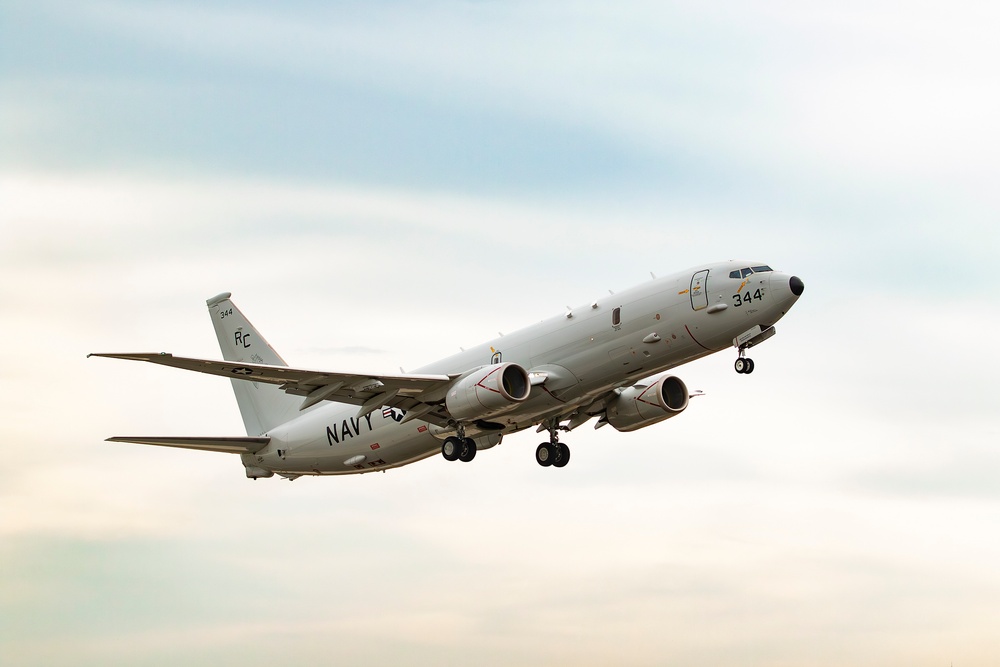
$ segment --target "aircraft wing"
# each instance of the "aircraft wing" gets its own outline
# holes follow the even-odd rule
[[[95,353],[90,356],[142,361],[241,380],[279,385],[286,393],[304,397],[300,411],[326,400],[361,406],[358,416],[366,414],[382,406],[397,407],[407,411],[406,419],[419,417],[423,420],[444,425],[448,424],[448,416],[442,404],[447,388],[456,376],[407,374],[395,375],[369,375],[296,369],[283,366],[177,357],[169,353],[137,353],[131,354]]]

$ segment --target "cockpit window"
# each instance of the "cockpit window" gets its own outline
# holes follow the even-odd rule
[[[751,267],[746,267],[739,270],[730,271],[729,277],[733,279],[738,279],[745,278],[753,273],[770,272],[774,270],[766,265]]]

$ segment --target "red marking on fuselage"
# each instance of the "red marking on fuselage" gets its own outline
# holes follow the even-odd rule
[[[543,385],[541,385],[542,390],[555,400],[561,403],[566,403],[566,401],[556,396],[547,388]]]
[[[685,329],[693,341],[697,344],[704,349],[710,351],[714,351],[700,343],[693,335],[687,325],[685,325]]]

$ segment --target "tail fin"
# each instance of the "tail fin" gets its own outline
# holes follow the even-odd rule
[[[228,361],[247,362],[280,366],[288,365],[259,333],[230,299],[232,293],[224,293],[207,300],[208,306],[224,359]],[[233,379],[232,384],[248,436],[258,436],[277,426],[298,416],[301,399],[286,394],[277,386]]]

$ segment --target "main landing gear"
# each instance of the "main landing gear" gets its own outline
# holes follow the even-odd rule
[[[544,467],[552,466],[560,468],[565,466],[569,462],[570,456],[570,450],[567,445],[558,442],[558,425],[554,424],[549,426],[550,442],[544,442],[539,445],[536,450],[536,460],[538,464]]]
[[[470,438],[452,436],[445,439],[442,445],[442,457],[449,461],[459,460],[465,462],[469,462],[474,459],[477,451],[477,447],[475,441]]]
[[[537,448],[535,454],[537,463],[544,467],[563,467],[570,461],[570,450],[568,446],[558,442],[558,431],[560,427],[556,423],[549,426],[550,441],[541,443]],[[472,439],[464,436],[464,429],[460,427],[458,435],[446,438],[442,443],[441,450],[443,458],[448,461],[459,460],[465,462],[470,462],[475,458],[477,450],[476,442]]]

